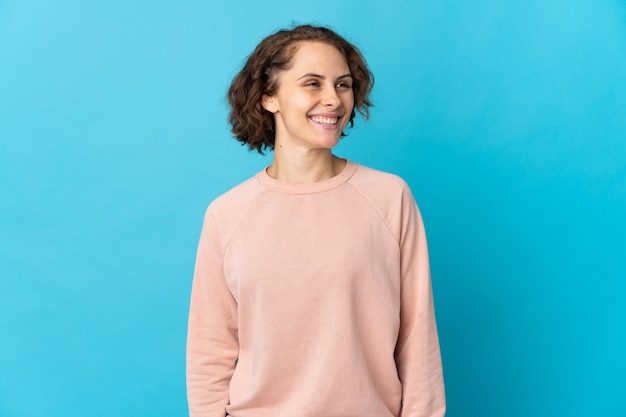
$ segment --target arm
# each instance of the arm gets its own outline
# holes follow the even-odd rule
[[[229,401],[229,386],[238,354],[237,319],[237,308],[236,303],[226,283],[223,273],[223,258],[215,218],[207,211],[199,243],[192,287],[187,338],[187,390],[190,417],[223,417],[227,414],[225,408]]]
[[[407,186],[403,196],[401,239],[401,271],[402,275],[401,298],[401,316],[400,331],[395,354],[398,371],[403,390],[401,417],[442,417],[445,413],[445,398],[442,366],[435,317],[426,237],[421,215]]]

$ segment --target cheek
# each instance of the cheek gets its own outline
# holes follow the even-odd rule
[[[354,92],[355,91],[351,90],[346,94],[346,99],[345,101],[347,107],[348,105],[353,108],[354,104]]]
[[[301,94],[293,94],[285,98],[284,102],[288,108],[301,110],[304,109],[311,105],[311,99],[305,95]]]
[[[351,93],[344,101],[344,106],[347,111],[348,109],[348,112],[351,112],[354,107],[354,97]]]

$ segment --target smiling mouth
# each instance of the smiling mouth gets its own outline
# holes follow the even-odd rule
[[[311,116],[310,119],[314,122],[322,125],[329,126],[333,126],[337,124],[339,120],[339,117],[335,117],[315,116]]]

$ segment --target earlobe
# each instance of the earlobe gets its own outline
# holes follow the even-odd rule
[[[278,110],[277,106],[276,101],[273,96],[263,95],[262,97],[261,104],[264,109],[272,113],[276,113]]]

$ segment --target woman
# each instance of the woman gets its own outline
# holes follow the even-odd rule
[[[443,378],[430,281],[426,239],[420,215],[407,184],[397,176],[377,171],[335,156],[331,151],[355,117],[355,110],[367,117],[373,78],[359,50],[328,28],[304,25],[272,34],[259,44],[229,88],[230,120],[236,138],[256,150],[273,149],[273,161],[265,170],[216,199],[207,209],[199,245],[190,306],[187,360],[188,399],[191,416],[276,417],[341,417],[442,416],[445,412]]]

